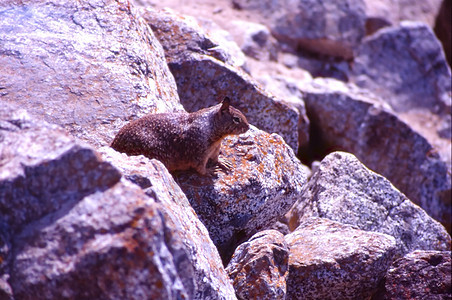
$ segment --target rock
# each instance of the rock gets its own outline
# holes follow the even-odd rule
[[[353,58],[353,50],[359,43],[365,34],[365,6],[363,1],[357,0],[350,0],[338,2],[330,0],[318,1],[303,0],[301,1],[292,1],[288,0],[280,1],[258,1],[232,0],[233,5],[238,9],[245,10],[249,10],[261,16],[260,21],[269,27],[276,38],[291,45],[294,49],[296,48],[323,54],[349,59]]]
[[[226,137],[222,145],[222,155],[234,166],[230,172],[219,172],[217,178],[199,176],[191,172],[182,172],[177,176],[176,180],[186,195],[200,219],[206,226],[213,241],[217,247],[224,262],[228,261],[236,246],[250,237],[257,232],[270,226],[286,213],[301,194],[301,190],[306,181],[308,170],[298,160],[291,149],[286,145],[280,136],[263,132],[252,126],[248,132],[239,136]]]
[[[263,24],[240,20],[233,20],[231,25],[234,29],[231,33],[234,37],[243,52],[248,56],[258,60],[266,61],[270,60],[277,61],[278,51],[278,47],[276,41],[271,34],[269,29]]]
[[[76,136],[96,146],[109,144],[117,130],[127,121],[144,115],[149,112],[181,110],[174,79],[167,68],[162,48],[145,22],[137,16],[133,8],[127,0],[120,2],[110,0],[96,3],[86,0],[73,2],[59,1],[22,1],[20,5],[13,1],[3,1],[0,5],[0,41],[0,93],[2,102],[14,102],[28,110],[30,114],[38,116],[51,123],[59,124]],[[17,20],[21,20],[21,26],[17,26]]]
[[[450,199],[451,185],[451,179],[447,164],[426,139],[398,117],[383,101],[374,95],[358,89],[352,85],[348,85],[332,80],[323,80],[317,79],[310,85],[305,85],[303,92],[307,113],[310,119],[310,125],[314,133],[310,138],[315,138],[312,143],[315,155],[336,150],[342,150],[352,153],[369,168],[384,176],[411,200],[423,208],[431,216],[449,228],[451,223],[450,215],[451,205]],[[322,157],[310,157],[318,160]]]
[[[434,26],[435,19],[440,7],[442,0],[428,0],[424,1],[408,0],[364,0],[366,7],[366,14],[369,20],[383,20],[388,25],[396,25],[402,20],[420,21],[432,27]]]
[[[298,128],[300,113],[294,108],[280,99],[274,97],[263,90],[256,81],[240,69],[230,65],[226,59],[220,59],[214,54],[205,51],[214,45],[207,41],[205,46],[201,43],[205,40],[203,33],[198,33],[192,22],[173,14],[169,15],[165,14],[164,18],[158,13],[152,13],[148,10],[145,14],[145,18],[154,30],[157,36],[164,46],[169,66],[176,80],[181,103],[187,111],[191,112],[217,104],[226,96],[231,97],[233,105],[245,114],[249,122],[263,130],[280,134],[289,145],[297,152],[298,146]]]
[[[450,21],[452,17],[452,1],[448,0],[443,0],[435,23],[434,30],[436,35],[441,42],[443,46],[444,50],[449,66],[452,66],[452,25]]]
[[[393,237],[384,234],[359,230],[351,226],[320,218],[309,218],[293,232],[285,237],[290,249],[289,262],[289,274],[287,282],[287,299],[368,299],[376,289],[379,282],[383,277],[392,260],[395,250],[395,242]]]
[[[211,21],[205,19],[201,22],[194,17],[180,14],[171,9],[167,8],[160,10],[148,8],[141,13],[143,17],[150,26],[158,38],[164,49],[168,62],[174,63],[183,61],[188,54],[198,54],[211,56],[223,62],[236,67],[245,67],[245,58],[237,44],[228,40],[228,33],[220,28]]]
[[[35,120],[24,109],[3,102],[0,106],[0,156],[1,160],[0,179],[0,217],[13,232],[19,230],[26,224],[39,219],[47,214],[59,210],[66,202],[77,202],[89,194],[108,189],[119,181],[121,174],[109,164],[102,161],[98,155],[91,147],[77,142],[58,126]]]
[[[413,22],[403,22],[398,26],[385,29],[363,40],[362,44],[357,50],[350,78],[354,82],[359,86],[370,90],[377,94],[388,102],[397,113],[399,117],[420,133],[435,147],[442,158],[447,164],[450,173],[452,164],[451,135],[451,94],[452,82],[451,71],[448,65],[441,45],[430,28],[424,24]]]
[[[386,274],[384,285],[384,290],[379,293],[377,299],[448,299],[452,298],[451,273],[451,251],[425,251],[417,250],[394,262]]]
[[[430,28],[424,24],[406,21],[401,23],[398,27],[387,28],[365,39],[357,51],[352,70],[352,80],[359,86],[373,91],[388,102],[397,112],[403,112],[415,108],[425,108],[437,114],[447,109],[450,114],[451,105],[450,101],[451,79],[450,69],[447,64],[441,45]]]
[[[256,234],[247,241],[239,246],[236,250],[226,269],[233,283],[238,299],[285,299],[286,293],[286,281],[288,273],[289,250],[283,236],[280,232],[273,230],[266,230]]]
[[[378,232],[393,236],[396,242],[395,256],[400,257],[416,249],[433,250],[446,250],[451,248],[451,238],[443,226],[426,214],[422,209],[415,205],[401,193],[386,179],[368,169],[351,154],[339,152],[327,155],[309,181],[302,195],[290,212],[289,224],[292,231],[310,217],[318,217],[325,218],[342,223],[356,226],[362,230]]]

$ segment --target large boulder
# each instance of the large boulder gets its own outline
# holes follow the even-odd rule
[[[396,248],[394,238],[384,234],[359,230],[351,226],[320,218],[311,218],[306,220],[293,232],[285,237],[290,250],[289,259],[289,273],[287,281],[287,299],[368,299],[377,288],[378,284],[384,276],[387,269],[391,264]]]
[[[147,25],[135,12],[128,1],[117,2],[108,0],[102,2],[57,0],[52,1],[1,1],[0,6],[0,78],[1,102],[14,102],[28,110],[30,114],[40,116],[46,121],[63,126],[72,134],[96,146],[109,144],[118,128],[126,121],[142,116],[150,112],[169,112],[182,109],[179,103],[175,82],[165,62],[164,54],[161,46]]]
[[[232,170],[218,172],[216,177],[210,177],[200,176],[191,172],[182,172],[176,176],[176,180],[182,189],[201,220],[205,224],[214,243],[218,247],[224,261],[228,261],[234,250],[241,242],[245,241],[254,234],[270,226],[286,213],[300,196],[309,171],[295,156],[293,151],[283,140],[279,135],[265,133],[252,126],[248,132],[239,136],[232,136],[223,140],[222,157],[232,164]]]
[[[393,236],[396,242],[395,255],[400,257],[416,249],[431,250],[448,250],[451,246],[451,238],[443,226],[429,216],[420,208],[409,200],[405,195],[401,193],[386,179],[368,169],[350,153],[336,152],[325,157],[316,171],[310,179],[303,193],[291,211],[289,221],[290,228],[293,230],[298,227],[307,219],[314,217],[326,218],[339,222],[356,226],[362,230],[378,232]]]

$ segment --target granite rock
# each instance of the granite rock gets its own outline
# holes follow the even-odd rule
[[[145,22],[139,18],[128,0],[116,1],[66,1],[62,0],[52,1],[8,1],[0,3],[0,101],[17,103],[31,114],[42,117],[45,121],[61,125],[72,134],[96,146],[107,145],[113,138],[116,131],[127,121],[144,115],[150,112],[168,112],[183,109],[179,102],[174,79],[165,63],[164,53],[161,46]]]
[[[446,250],[451,248],[451,237],[442,225],[428,216],[426,212],[413,203],[403,194],[394,187],[388,180],[366,168],[358,159],[351,154],[342,152],[335,152],[325,157],[317,170],[310,179],[302,195],[290,212],[289,223],[291,229],[293,230],[310,217],[318,217],[325,218],[341,223],[353,225],[363,230],[383,233],[394,237],[396,242],[394,253],[397,257],[401,257],[410,252],[417,249],[432,250]]]
[[[390,236],[384,234],[359,230],[351,226],[320,218],[309,218],[294,231],[285,237],[290,250],[289,259],[289,273],[287,281],[287,299],[368,299],[377,288],[379,282],[384,276],[387,269],[390,265],[395,251],[395,240]]]
[[[395,261],[388,271],[385,278],[383,290],[378,293],[373,299],[429,299],[436,300],[452,298],[451,269],[451,251],[427,251],[417,250],[406,255],[406,256]]]
[[[228,171],[219,171],[216,177],[208,177],[200,176],[192,172],[182,172],[176,176],[176,180],[184,192],[200,219],[206,226],[213,241],[219,250],[224,262],[228,261],[236,246],[261,230],[266,229],[286,213],[301,194],[301,190],[306,181],[308,171],[295,156],[292,149],[286,145],[281,137],[275,134],[268,134],[251,126],[248,132],[239,136],[227,137],[223,142],[221,156],[233,165],[232,170]]]
[[[266,230],[258,233],[253,236],[247,241],[239,246],[235,251],[233,256],[226,269],[233,283],[238,299],[285,299],[286,293],[286,282],[288,273],[289,250],[283,235],[279,232],[274,230]]]

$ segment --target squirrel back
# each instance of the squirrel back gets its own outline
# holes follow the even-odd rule
[[[155,158],[161,161],[171,171],[193,168],[203,175],[207,173],[207,163],[209,159],[214,163],[219,163],[218,158],[221,142],[227,135],[236,135],[246,132],[249,127],[246,117],[237,109],[230,105],[230,99],[226,97],[220,104],[191,113],[182,112],[172,113],[149,114],[126,125],[118,132],[111,145],[112,149],[131,155],[143,155],[149,158]]]

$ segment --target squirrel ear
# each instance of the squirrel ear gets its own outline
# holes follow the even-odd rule
[[[222,102],[222,105],[220,110],[223,111],[228,110],[229,108],[230,103],[230,99],[229,97],[225,97]]]

